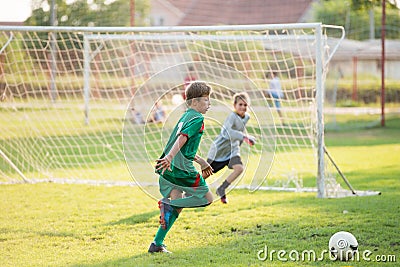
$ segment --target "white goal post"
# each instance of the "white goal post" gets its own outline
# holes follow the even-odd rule
[[[181,112],[179,98],[184,86],[184,80],[191,67],[195,78],[206,81],[213,85],[212,108],[206,120],[206,135],[201,152],[204,157],[212,141],[218,134],[223,120],[231,110],[231,96],[237,92],[246,91],[251,97],[250,120],[246,130],[257,137],[257,146],[250,148],[242,144],[242,153],[247,170],[235,187],[303,191],[316,191],[319,197],[333,197],[343,190],[328,168],[324,140],[324,85],[329,62],[344,36],[344,28],[316,23],[291,24],[167,27],[32,27],[0,26],[1,107],[0,118],[5,127],[0,140],[2,155],[0,179],[6,181],[18,180],[72,182],[130,184],[132,175],[136,183],[154,184],[157,178],[150,166],[161,152],[167,134]],[[279,74],[284,94],[279,108],[268,90],[271,72]],[[165,120],[160,123],[151,122],[155,101],[163,104],[166,113]],[[328,31],[336,31],[335,39],[329,36]],[[131,151],[126,156],[128,140]]]

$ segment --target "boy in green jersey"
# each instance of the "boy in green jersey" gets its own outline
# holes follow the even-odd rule
[[[202,114],[206,113],[210,106],[210,101],[209,96],[211,92],[211,88],[206,82],[195,82],[190,84],[186,90],[186,103],[189,107],[179,120],[172,133],[161,156],[157,161],[156,168],[156,172],[160,174],[159,179],[160,192],[164,198],[158,202],[160,210],[160,226],[153,241],[150,246],[148,252],[168,252],[163,242],[166,235],[184,207],[203,207],[212,203],[213,197],[204,179],[213,174],[211,166],[203,159],[196,155],[204,129],[204,118]],[[193,165],[193,161],[201,165],[202,174],[199,173]]]

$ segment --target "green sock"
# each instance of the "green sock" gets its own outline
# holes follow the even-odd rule
[[[177,209],[173,209],[173,211],[170,217],[168,227],[167,229],[162,229],[162,227],[160,226],[155,236],[154,241],[156,245],[157,246],[161,246],[168,232],[176,220],[178,218],[179,214],[176,210]]]

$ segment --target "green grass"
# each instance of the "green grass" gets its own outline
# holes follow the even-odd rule
[[[345,127],[354,122],[351,118],[341,120],[338,129],[326,132],[326,142],[331,154],[356,189],[381,191],[382,195],[366,197],[353,197],[338,199],[317,199],[315,193],[261,192],[250,193],[245,190],[233,190],[229,196],[230,202],[227,206],[217,202],[207,208],[185,209],[165,240],[169,250],[175,252],[170,255],[149,255],[146,251],[157,229],[159,213],[155,201],[136,187],[115,187],[57,184],[50,183],[1,185],[0,203],[0,262],[2,266],[345,266],[398,266],[400,253],[400,203],[400,120],[398,116],[388,119],[386,128],[374,127],[365,129]],[[345,263],[331,261],[326,254],[324,261],[314,261],[281,262],[276,258],[259,261],[256,254],[266,246],[271,250],[299,251],[314,250],[318,255],[327,248],[330,235],[341,230],[350,231],[357,237],[360,251],[370,250],[372,261],[376,255],[395,255],[397,263],[381,263],[364,261]]]

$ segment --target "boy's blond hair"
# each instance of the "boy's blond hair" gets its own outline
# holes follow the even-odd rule
[[[249,95],[245,92],[240,92],[242,93],[238,93],[234,94],[233,99],[234,104],[235,104],[240,100],[244,101],[245,102],[249,105],[250,104],[250,100]]]
[[[198,98],[204,96],[209,96],[211,92],[212,87],[205,82],[198,81],[194,81],[188,86],[185,92],[186,96],[186,101],[188,105],[190,105],[192,101],[192,99]]]

